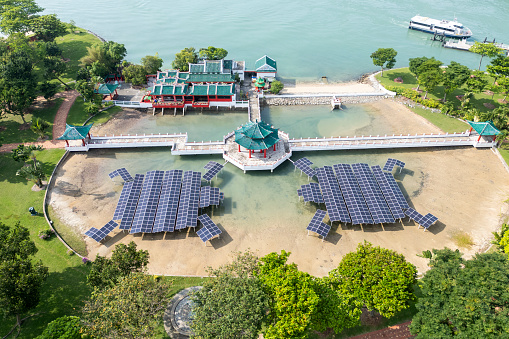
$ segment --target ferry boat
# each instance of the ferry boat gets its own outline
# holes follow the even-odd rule
[[[453,38],[468,38],[472,36],[471,30],[464,26],[460,23],[455,20],[439,20],[421,16],[418,15],[411,18],[409,25],[409,29],[419,30],[424,32],[433,34],[442,35]]]

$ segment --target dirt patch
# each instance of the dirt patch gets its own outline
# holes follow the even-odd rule
[[[495,107],[495,105],[491,103],[483,103],[483,106],[489,109],[494,109]]]
[[[24,124],[20,124],[18,128],[21,131],[25,130],[29,130],[31,126],[31,124],[30,123],[26,123]]]

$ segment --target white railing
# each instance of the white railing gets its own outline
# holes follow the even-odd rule
[[[448,133],[444,134],[428,134],[402,135],[404,134],[396,135],[380,135],[372,136],[374,135],[364,136],[365,135],[360,136],[348,137],[350,136],[342,137],[335,137],[331,136],[330,138],[311,138],[289,139],[289,143],[308,142],[312,141],[315,142],[345,141],[370,140],[381,140],[404,139],[434,138],[443,138],[466,137],[470,136],[468,132],[456,133],[451,134]]]
[[[152,107],[152,103],[148,103],[133,101],[127,101],[113,100],[107,101],[109,100],[103,100],[103,103],[108,103],[112,104],[116,106],[125,107],[133,107],[148,108]]]

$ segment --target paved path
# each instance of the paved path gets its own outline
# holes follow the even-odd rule
[[[411,335],[408,327],[412,321],[408,321],[408,322],[396,325],[391,326],[384,329],[378,330],[373,332],[367,333],[349,338],[352,339],[386,339],[384,338],[391,339],[413,338],[416,336]]]
[[[53,140],[48,140],[41,142],[35,142],[23,143],[26,145],[31,145],[42,146],[46,149],[63,148],[65,147],[65,141],[61,140],[56,140],[56,138],[63,134],[65,130],[65,126],[67,117],[70,109],[79,94],[77,91],[73,90],[58,93],[54,98],[64,98],[64,100],[57,111],[55,116],[52,134],[53,134]],[[0,147],[0,153],[5,153],[10,152],[17,147],[20,143],[16,143],[12,144],[5,144]]]

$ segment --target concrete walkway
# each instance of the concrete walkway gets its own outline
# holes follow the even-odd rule
[[[56,140],[56,138],[62,135],[65,130],[66,121],[69,111],[79,94],[77,91],[73,90],[58,93],[54,98],[64,98],[64,100],[61,104],[55,116],[54,120],[53,131],[52,129],[53,140],[48,140],[40,142],[35,142],[23,143],[26,145],[30,145],[41,146],[46,149],[63,148],[65,147],[65,141],[61,140]],[[6,153],[10,152],[17,147],[21,143],[16,143],[12,144],[5,144],[0,147],[0,153]]]

